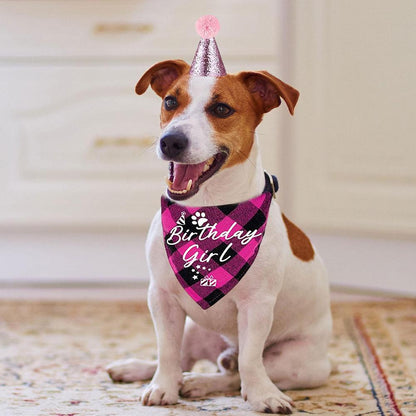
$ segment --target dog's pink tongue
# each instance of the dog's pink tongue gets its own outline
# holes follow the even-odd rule
[[[187,189],[188,183],[190,178],[194,184],[202,173],[206,162],[204,162],[197,164],[184,164],[174,163],[174,172],[173,170],[174,175],[172,185],[172,189],[178,191]]]

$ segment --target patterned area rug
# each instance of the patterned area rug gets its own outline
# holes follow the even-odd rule
[[[114,415],[132,416],[145,415],[171,416],[188,415],[235,415],[242,416],[255,415],[238,394],[217,395],[197,400],[181,400],[177,406],[143,408],[138,401],[143,386],[139,383],[127,384],[115,384],[110,381],[103,368],[114,359],[129,357],[154,358],[155,340],[151,321],[145,304],[108,302],[74,303],[10,302],[0,304],[0,416],[37,415],[41,416]],[[296,404],[296,412],[317,415],[416,415],[416,301],[394,301],[382,303],[341,303],[333,305],[334,321],[334,335],[330,353],[338,365],[338,372],[332,375],[327,385],[317,389],[288,392]],[[202,364],[198,371],[207,371],[209,366]]]

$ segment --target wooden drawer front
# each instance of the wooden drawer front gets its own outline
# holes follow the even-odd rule
[[[0,67],[0,160],[0,225],[17,226],[47,225],[116,226],[147,225],[159,205],[159,200],[165,186],[163,178],[167,175],[167,164],[157,159],[152,142],[159,136],[159,117],[160,99],[151,91],[140,97],[134,93],[134,86],[138,78],[153,62],[147,62],[140,65],[128,66],[83,66],[67,65],[57,66],[25,65]],[[259,133],[265,155],[266,167],[275,173],[274,163],[277,152],[276,123],[275,115],[270,115],[262,124]],[[233,62],[229,70],[238,70],[246,68],[246,64]],[[267,68],[266,64],[259,64],[259,68]]]
[[[9,81],[2,86],[5,101],[1,102],[2,112],[15,126],[20,149],[21,168],[29,177],[38,176],[43,174],[79,178],[100,177],[153,176],[158,167],[153,159],[153,153],[150,149],[159,133],[159,122],[158,118],[159,100],[153,93],[139,97],[134,92],[135,81],[144,70],[126,67],[122,68],[64,67],[21,67],[10,69],[0,69],[1,79]]]
[[[132,225],[147,224],[157,207],[163,187],[163,178],[167,170],[165,164],[156,158],[153,143],[159,133],[159,99],[152,93],[139,98],[134,92],[135,81],[146,67],[63,67],[21,66],[13,68],[0,68],[0,122],[1,126],[0,157],[0,191],[3,196],[0,201],[0,225],[55,225],[75,224],[84,225]]]
[[[46,0],[15,1],[0,1],[0,58],[21,57],[136,57],[143,56],[191,58],[198,42],[198,37],[194,30],[194,22],[202,12],[217,14],[222,26],[218,39],[223,55],[248,56],[255,54],[261,56],[276,55],[278,38],[276,21],[278,12],[278,2],[267,0],[246,1],[240,0],[201,0],[197,1],[177,0],[170,2],[163,0],[124,1]],[[249,27],[255,27],[254,33]]]

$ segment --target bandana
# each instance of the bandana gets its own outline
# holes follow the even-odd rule
[[[278,188],[278,183],[276,178],[265,173],[266,185],[262,194],[252,199],[239,203],[216,206],[190,207],[178,204],[163,195],[161,199],[161,213],[164,243],[169,262],[179,282],[191,298],[200,305],[203,309],[207,309],[218,301],[234,288],[243,277],[253,263],[258,253],[265,231],[271,200]]]

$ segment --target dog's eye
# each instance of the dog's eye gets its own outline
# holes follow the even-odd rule
[[[226,118],[233,114],[235,112],[234,111],[231,107],[226,104],[222,103],[218,103],[211,106],[209,110],[211,114],[219,118]]]
[[[169,96],[164,99],[164,105],[166,110],[170,111],[175,109],[178,107],[178,103],[176,98],[172,96]]]

